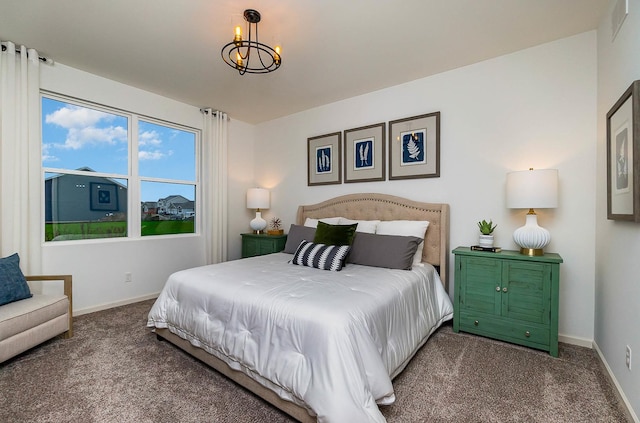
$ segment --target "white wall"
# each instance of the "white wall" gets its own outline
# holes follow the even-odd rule
[[[597,197],[596,265],[595,342],[634,410],[637,422],[640,415],[640,314],[640,277],[640,224],[607,220],[606,147],[606,114],[633,81],[640,79],[640,62],[638,54],[640,50],[640,0],[629,0],[629,14],[615,40],[611,40],[611,15],[604,16],[598,30],[598,92]],[[625,363],[625,345],[630,345],[634,353],[632,371],[627,369]]]
[[[160,291],[170,273],[186,268],[204,264],[204,238],[198,235],[181,235],[166,237],[153,237],[134,240],[124,239],[46,243],[43,247],[43,274],[73,274],[74,310],[77,314],[154,296]],[[53,66],[41,66],[41,85],[42,89],[110,106],[201,129],[203,120],[198,108],[57,63]],[[251,214],[244,206],[244,193],[253,182],[254,176],[251,166],[238,166],[238,163],[254,163],[253,150],[254,126],[232,119],[229,130],[229,240],[228,245],[230,258],[238,258],[240,254],[240,231],[246,231]],[[132,283],[124,283],[125,272],[132,272]],[[237,207],[241,207],[242,213],[238,212]]]
[[[328,105],[258,125],[256,181],[272,190],[272,208],[264,215],[281,217],[287,228],[294,220],[297,205],[313,203],[338,195],[355,192],[382,192],[424,201],[446,202],[451,205],[450,247],[477,244],[477,220],[492,218],[497,224],[496,245],[515,250],[511,235],[515,229],[524,224],[526,210],[511,211],[505,208],[504,189],[506,172],[531,168],[559,168],[560,200],[557,210],[539,210],[539,223],[550,230],[553,239],[546,250],[560,253],[566,262],[561,266],[560,333],[587,344],[593,339],[595,206],[596,118],[596,32],[592,31],[572,37],[405,84]],[[307,138],[328,133],[425,113],[441,111],[441,178],[361,183],[308,187],[306,172]]]

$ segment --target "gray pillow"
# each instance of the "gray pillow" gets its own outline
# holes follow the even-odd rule
[[[410,270],[412,267],[414,255],[419,245],[423,242],[422,238],[411,236],[383,235],[357,232],[355,236],[352,244],[350,253],[347,258],[347,263],[351,263],[377,267],[406,270]]]
[[[314,239],[316,228],[292,224],[287,235],[287,240],[283,252],[291,254],[294,254],[302,241],[305,240],[312,242]]]

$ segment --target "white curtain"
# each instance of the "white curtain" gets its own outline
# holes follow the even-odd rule
[[[3,257],[17,252],[20,256],[22,271],[28,274],[36,274],[41,272],[41,160],[40,107],[39,91],[40,87],[39,56],[37,51],[23,46],[17,47],[9,41],[0,43],[7,49],[0,52],[0,252]]]
[[[227,261],[228,215],[227,202],[228,198],[227,187],[227,156],[228,134],[228,119],[226,113],[206,109],[202,109],[204,120],[203,132],[202,189],[204,196],[202,223],[206,241],[205,251],[207,265]]]

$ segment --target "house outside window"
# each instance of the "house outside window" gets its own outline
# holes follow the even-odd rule
[[[136,114],[50,94],[42,94],[42,161],[44,180],[44,237],[46,242],[101,238],[114,238],[185,234],[196,233],[196,208],[199,131]]]

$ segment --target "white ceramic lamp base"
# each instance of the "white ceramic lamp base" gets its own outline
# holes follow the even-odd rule
[[[251,219],[250,226],[251,228],[255,234],[263,233],[267,225],[267,222],[261,217],[261,213],[262,212],[258,211],[256,212],[256,216],[252,221]]]
[[[537,225],[537,214],[529,212],[526,216],[526,221],[525,225],[517,229],[513,234],[513,238],[516,244],[521,248],[520,250],[521,254],[532,256],[540,256],[544,254],[543,250],[549,243],[551,238],[549,231]]]

